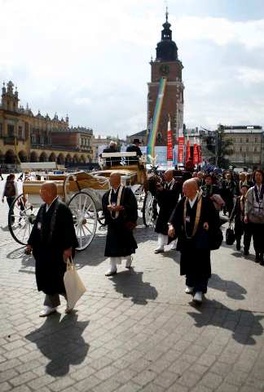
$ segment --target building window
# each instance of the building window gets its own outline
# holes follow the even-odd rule
[[[24,127],[20,126],[18,128],[18,138],[20,139],[24,138],[24,133],[23,128]]]
[[[10,124],[8,124],[7,129],[8,136],[15,136],[14,127],[14,125]]]

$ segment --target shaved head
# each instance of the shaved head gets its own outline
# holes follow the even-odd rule
[[[112,172],[109,179],[110,181],[110,186],[115,189],[117,189],[119,186],[121,182],[121,174],[118,172]]]
[[[173,178],[174,171],[173,169],[169,169],[165,171],[164,176],[165,181],[170,182]]]
[[[43,183],[41,187],[40,192],[41,197],[45,203],[50,204],[57,196],[57,186],[55,182],[51,181],[47,181]]]
[[[199,186],[198,188],[198,183],[196,179],[194,178],[193,178],[186,180],[183,184],[183,192],[185,196],[191,199],[192,199],[196,196]]]

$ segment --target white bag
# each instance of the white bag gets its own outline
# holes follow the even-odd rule
[[[67,260],[67,269],[64,275],[64,282],[67,298],[67,306],[69,309],[73,309],[78,300],[79,300],[86,290],[86,289],[81,279],[78,274],[74,264],[72,260]]]

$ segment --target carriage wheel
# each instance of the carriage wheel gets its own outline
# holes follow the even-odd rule
[[[25,197],[25,195],[21,194],[14,200],[9,210],[8,217],[8,224],[9,230],[11,234],[15,241],[23,245],[26,245],[29,237],[37,214],[38,208],[36,208],[30,203],[29,203]]]
[[[155,198],[151,193],[152,192],[147,191],[143,202],[143,212],[142,210],[143,216],[143,222],[146,227],[153,226],[155,225],[155,223],[158,213],[157,206],[157,202]]]
[[[87,248],[90,244],[95,236],[97,225],[97,213],[95,204],[91,196],[85,192],[81,191],[73,195],[68,204],[73,216],[75,230],[79,245],[76,249],[79,250],[83,250]]]

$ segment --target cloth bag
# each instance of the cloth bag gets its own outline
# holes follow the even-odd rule
[[[67,267],[66,271],[64,275],[64,282],[67,298],[67,306],[69,309],[73,309],[78,300],[79,300],[86,290],[86,289],[80,277],[79,276],[72,259],[68,259],[67,262]]]

